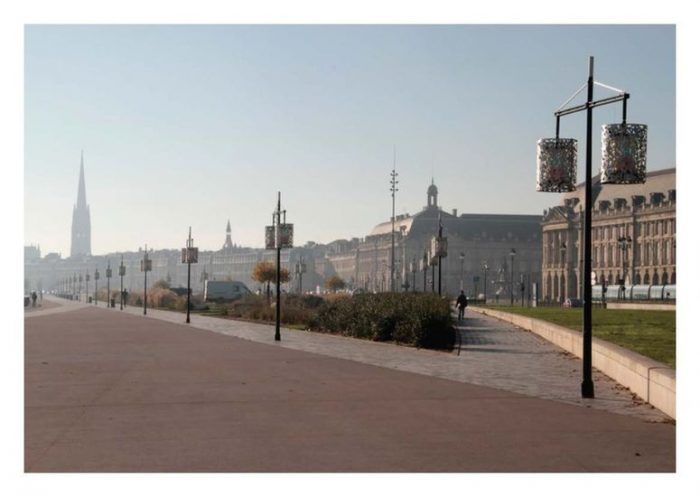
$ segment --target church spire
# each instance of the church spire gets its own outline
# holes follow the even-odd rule
[[[83,151],[81,150],[80,172],[78,189],[77,202],[73,210],[73,215],[71,232],[71,256],[83,256],[91,254],[91,231],[90,214],[86,199],[86,191],[84,173],[84,162]]]
[[[81,157],[80,170],[78,190],[78,194],[76,207],[79,209],[84,209],[87,207],[86,196],[86,192],[84,174],[84,165],[83,152],[81,149]]]
[[[227,223],[226,230],[226,235],[225,242],[222,248],[222,251],[230,251],[234,249],[234,245],[232,241],[231,235],[231,231],[230,218]]]

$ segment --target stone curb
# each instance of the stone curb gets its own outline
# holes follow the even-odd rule
[[[592,363],[595,368],[629,389],[640,397],[672,418],[676,420],[676,374],[675,369],[637,353],[603,340],[593,337]],[[578,357],[582,357],[582,336],[579,332],[542,320],[496,310],[472,307],[472,311],[496,318],[532,332]]]

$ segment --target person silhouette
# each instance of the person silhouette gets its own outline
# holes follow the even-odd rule
[[[464,312],[468,302],[463,290],[461,290],[459,295],[456,301],[456,307],[458,307],[458,321],[462,321],[464,317]]]

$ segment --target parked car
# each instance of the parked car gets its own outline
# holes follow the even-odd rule
[[[207,281],[205,286],[204,302],[228,302],[236,300],[251,293],[244,283],[237,281]]]

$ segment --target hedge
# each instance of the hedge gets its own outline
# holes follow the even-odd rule
[[[453,327],[449,302],[433,294],[411,293],[383,293],[381,294],[361,294],[348,298],[325,301],[319,308],[309,323],[311,330],[334,333],[377,341],[392,341],[424,348],[453,350],[456,335]]]

